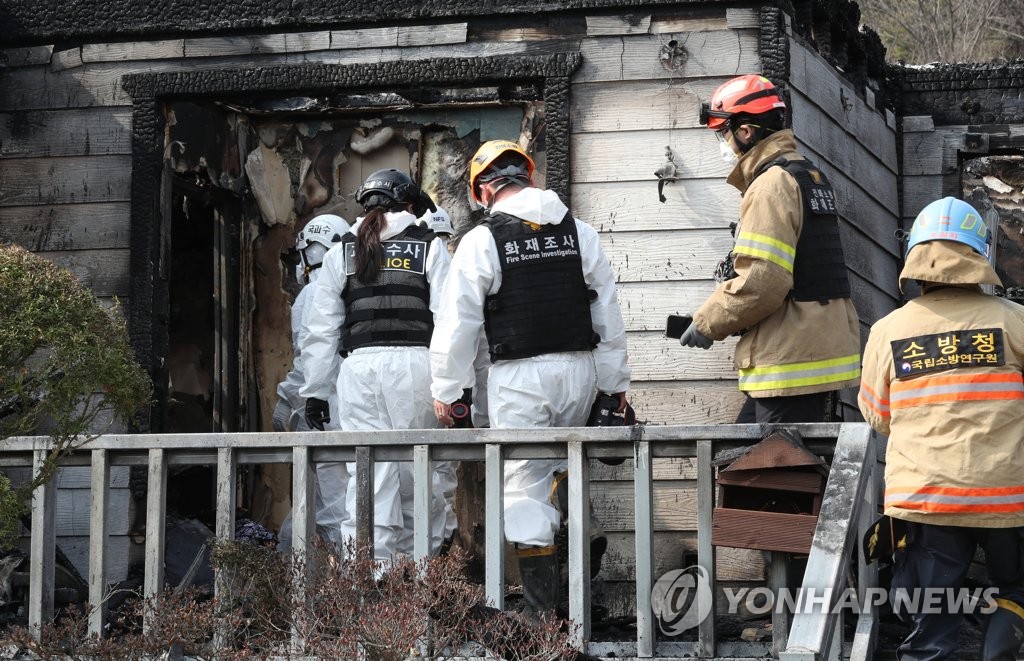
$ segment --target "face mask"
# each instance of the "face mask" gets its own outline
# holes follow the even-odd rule
[[[319,243],[312,243],[306,247],[304,251],[306,263],[310,265],[317,265],[321,263],[327,251],[327,247]]]
[[[738,158],[730,146],[730,145],[724,142],[719,143],[720,154],[723,161],[726,165],[733,165],[737,162]]]

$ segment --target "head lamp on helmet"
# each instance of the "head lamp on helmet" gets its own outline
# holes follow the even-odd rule
[[[946,197],[929,204],[917,215],[909,234],[907,253],[918,244],[935,240],[944,240],[957,242],[967,245],[979,254],[987,258],[990,252],[990,240],[988,228],[982,216],[972,205],[953,197]]]
[[[485,143],[479,148],[470,163],[470,190],[472,198],[479,204],[483,204],[480,193],[480,185],[500,180],[517,181],[528,185],[535,169],[535,163],[516,142],[505,140],[493,140]]]
[[[715,131],[734,128],[733,124],[744,117],[755,116],[775,110],[784,110],[786,106],[778,89],[768,79],[758,75],[748,74],[731,79],[716,89],[711,98],[710,103],[703,103],[700,110],[700,123]]]

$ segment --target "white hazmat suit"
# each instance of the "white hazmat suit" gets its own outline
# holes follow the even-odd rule
[[[598,390],[608,393],[626,392],[629,384],[625,329],[616,297],[614,276],[594,228],[574,218],[585,283],[597,295],[591,304],[593,330],[602,338],[595,350],[544,354],[527,358],[497,361],[490,367],[487,386],[488,415],[492,428],[535,428],[585,426]],[[501,288],[502,274],[496,243],[488,227],[478,226],[463,236],[454,258],[431,342],[432,394],[439,402],[450,403],[461,397],[463,388],[474,386],[474,368],[484,316],[485,299]],[[523,547],[551,547],[560,525],[560,514],[550,501],[554,474],[566,470],[566,460],[511,460],[505,462],[504,509],[506,539]],[[559,224],[569,211],[554,191],[526,188],[495,203],[491,211],[505,213],[538,225]]]
[[[373,430],[429,429],[439,426],[433,413],[430,386],[429,354],[426,347],[404,346],[367,346],[352,350],[342,362],[337,374],[338,422],[344,431]],[[338,355],[346,311],[342,297],[347,280],[343,247],[336,247],[328,252],[306,321],[308,333],[302,343],[302,359],[307,381],[299,393],[306,398],[327,399],[335,387],[330,366]],[[412,554],[413,490],[410,462],[375,462],[374,489],[374,558],[379,561],[391,561],[398,553]],[[454,516],[450,502],[444,498],[438,485],[447,481],[452,469],[446,462],[435,462],[431,522],[432,553],[437,551]],[[435,314],[451,259],[443,241],[438,237],[431,242],[426,259],[425,273],[430,292],[429,308]],[[418,220],[411,213],[400,211],[386,213],[387,225],[381,235],[382,242],[395,237]],[[348,517],[342,527],[344,537],[349,541],[355,537],[355,492],[352,488],[347,497]],[[352,229],[353,235],[358,233],[362,219],[358,219]],[[355,464],[349,464],[349,472],[354,474]]]
[[[304,228],[296,245],[309,268],[297,267],[296,277],[300,284],[306,283],[298,294],[291,308],[291,336],[293,351],[293,366],[276,388],[279,401],[274,413],[273,428],[277,431],[310,431],[303,414],[305,399],[298,393],[305,381],[301,363],[301,344],[306,332],[304,320],[317,282],[322,255],[333,243],[332,239],[340,240],[340,234],[347,231],[348,225],[342,218],[332,215],[323,215],[312,219]],[[342,461],[316,464],[316,523],[318,534],[341,550],[342,546],[341,526],[347,515],[345,502],[349,478],[347,467]],[[286,554],[292,549],[292,519],[290,511],[281,525],[278,550]],[[328,399],[333,416],[337,409],[337,397],[333,392]],[[337,374],[338,360],[331,365],[332,372]],[[328,425],[327,429],[338,429],[337,423]]]

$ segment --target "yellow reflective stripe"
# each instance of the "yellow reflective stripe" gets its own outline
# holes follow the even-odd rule
[[[776,264],[792,273],[794,269],[794,261],[796,252],[794,247],[770,236],[757,233],[740,231],[733,252],[766,260]]]
[[[1016,614],[1019,618],[1024,619],[1024,609],[1018,604],[1007,599],[996,597],[994,600],[998,607]]]
[[[758,391],[835,383],[854,379],[860,377],[860,354],[818,361],[812,361],[782,365],[739,369],[739,390],[744,391]]]

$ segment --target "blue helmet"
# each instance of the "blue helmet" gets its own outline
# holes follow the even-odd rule
[[[935,240],[945,240],[957,242],[970,246],[974,251],[987,258],[990,254],[989,235],[988,228],[981,215],[972,205],[954,197],[946,197],[929,204],[918,214],[909,233],[908,252],[917,244]]]

